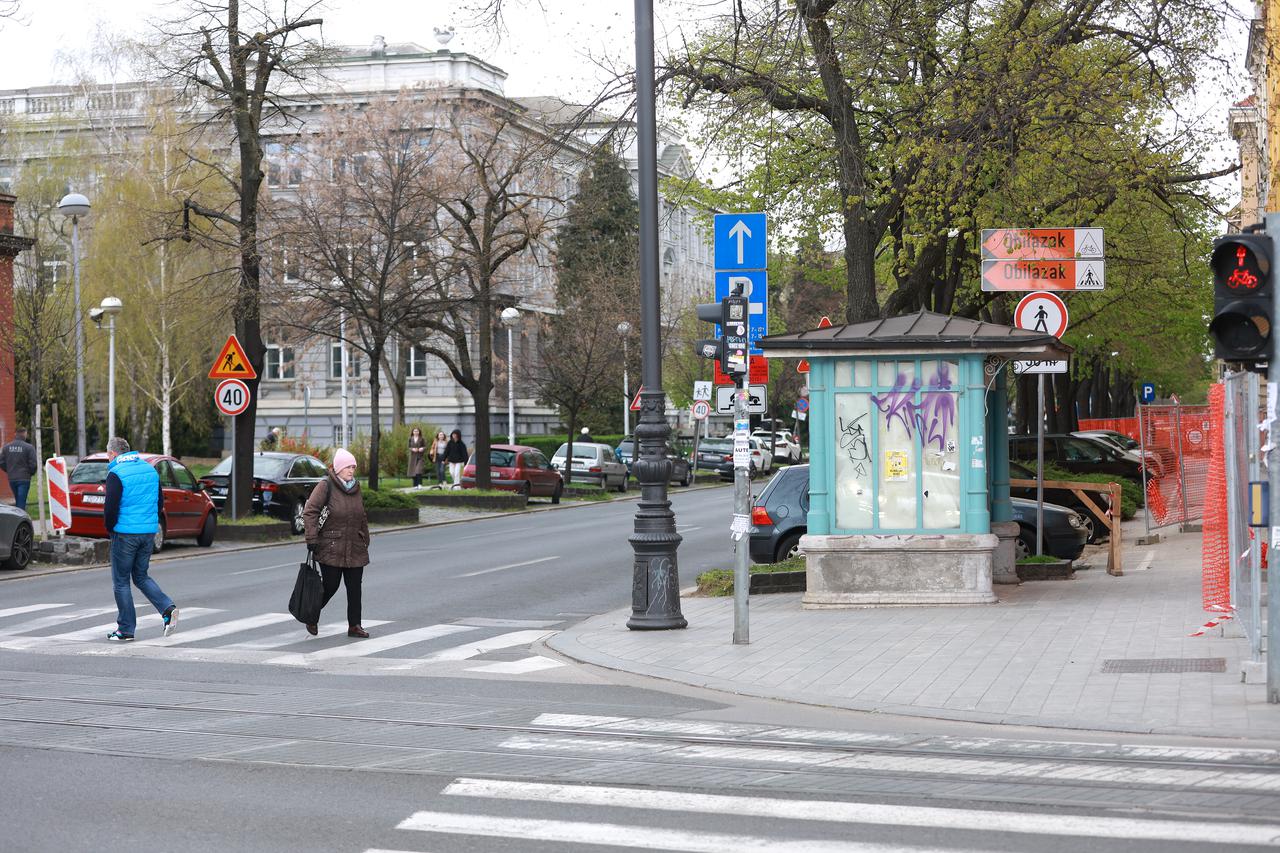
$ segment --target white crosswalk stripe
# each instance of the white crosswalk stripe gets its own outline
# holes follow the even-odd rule
[[[368,640],[347,640],[347,621],[323,623],[314,638],[287,613],[261,613],[233,618],[221,609],[180,605],[182,621],[174,635],[163,637],[160,633],[161,615],[142,612],[148,605],[139,603],[137,640],[125,648],[105,643],[105,638],[117,625],[103,620],[116,616],[115,606],[85,608],[66,603],[40,603],[0,609],[0,649],[76,655],[101,655],[114,648],[115,653],[181,660],[216,661],[272,665],[357,664],[365,658],[380,671],[425,674],[460,671],[457,665],[491,653],[530,645],[555,633],[550,627],[559,621],[513,620],[475,617],[395,631],[377,632]],[[492,676],[523,676],[565,666],[560,662],[534,655],[517,660],[481,661],[460,670]],[[396,624],[387,620],[364,620],[365,628],[375,629]],[[473,636],[477,638],[450,642],[456,635]]]

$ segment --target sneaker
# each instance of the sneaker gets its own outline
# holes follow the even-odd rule
[[[162,616],[163,620],[163,636],[170,636],[176,628],[179,614],[178,609],[173,604],[165,610]]]
[[[130,634],[125,634],[117,630],[107,635],[107,640],[115,642],[129,642],[134,640],[134,635]]]

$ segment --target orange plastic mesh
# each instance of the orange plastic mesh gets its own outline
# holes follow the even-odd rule
[[[1213,422],[1209,406],[1142,406],[1140,412],[1143,447],[1146,455],[1147,496],[1154,527],[1178,524],[1201,518],[1203,514],[1211,444],[1215,441],[1222,445],[1221,420]]]
[[[1202,601],[1205,611],[1220,611],[1230,608],[1230,579],[1225,452],[1223,434],[1225,388],[1219,383],[1209,387],[1209,421],[1211,425],[1207,438],[1209,453],[1205,476],[1202,543]]]

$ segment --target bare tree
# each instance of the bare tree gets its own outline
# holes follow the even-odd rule
[[[433,172],[440,178],[429,183],[438,229],[430,243],[431,257],[426,269],[434,284],[436,309],[418,322],[417,348],[440,359],[458,383],[469,392],[474,404],[476,481],[481,489],[490,485],[489,465],[491,397],[494,385],[493,343],[499,310],[532,295],[539,273],[539,253],[553,228],[561,203],[553,160],[563,143],[544,129],[522,124],[508,108],[467,95],[441,105]]]
[[[339,326],[339,315],[346,315],[346,340],[367,355],[372,423],[369,453],[369,486],[378,488],[381,425],[380,402],[382,370],[392,338],[401,330],[415,326],[435,296],[433,288],[420,286],[426,245],[435,235],[434,183],[442,175],[431,168],[439,142],[432,137],[434,95],[404,89],[395,97],[356,107],[330,109],[321,132],[308,144],[307,166],[297,201],[287,216],[273,220],[283,251],[295,254],[297,282],[279,282],[289,297],[281,302],[288,310],[274,321],[314,335],[332,336]]]
[[[301,34],[323,22],[310,14],[317,4],[304,3],[298,12],[283,4],[278,13],[270,0],[189,0],[186,16],[159,27],[163,46],[156,57],[166,72],[183,85],[184,94],[209,102],[215,109],[204,128],[231,129],[235,139],[237,168],[229,169],[211,160],[205,163],[220,173],[233,200],[227,204],[215,203],[196,193],[183,204],[184,221],[193,212],[232,232],[229,241],[239,254],[239,278],[233,312],[236,333],[255,371],[261,376],[265,354],[260,325],[261,253],[259,238],[259,204],[263,179],[263,128],[284,127],[291,123],[290,101],[280,93],[280,79],[302,80],[324,55],[319,45]],[[252,494],[252,459],[258,380],[251,380],[251,404],[236,420],[235,465],[237,513],[248,513]]]

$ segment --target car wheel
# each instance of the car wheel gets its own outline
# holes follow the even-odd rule
[[[216,531],[216,517],[215,513],[211,512],[207,515],[197,540],[197,544],[202,547],[210,547],[213,543]]]
[[[693,470],[687,467],[685,476],[681,484],[681,486],[688,487],[692,485],[694,477]]]
[[[153,537],[153,553],[159,553],[164,546],[166,541],[165,534],[165,526],[162,520]]]
[[[563,493],[563,484],[558,482],[551,497],[551,504],[560,504]]]
[[[33,547],[33,529],[31,525],[23,523],[16,528],[10,549],[10,556],[3,564],[3,568],[9,570],[18,570],[25,569],[31,562]]]
[[[1084,523],[1083,528],[1087,535],[1086,542],[1091,543],[1095,543],[1101,539],[1101,526],[1096,523],[1092,516],[1082,511],[1077,511]]]
[[[1024,527],[1020,531],[1014,542],[1014,550],[1015,562],[1029,557],[1035,554],[1036,546],[1034,531]]]
[[[797,532],[788,535],[781,540],[775,554],[775,558],[774,562],[779,562],[799,555],[803,553],[800,549],[799,544],[802,533]]]
[[[621,479],[621,481],[616,490],[620,493],[627,493],[628,489],[628,477],[624,474]]]
[[[516,494],[523,496],[527,500],[531,493],[530,481],[522,481],[516,490]]]
[[[304,502],[300,501],[294,504],[291,516],[291,530],[294,535],[303,535],[305,532],[305,522],[304,513],[305,507]]]

